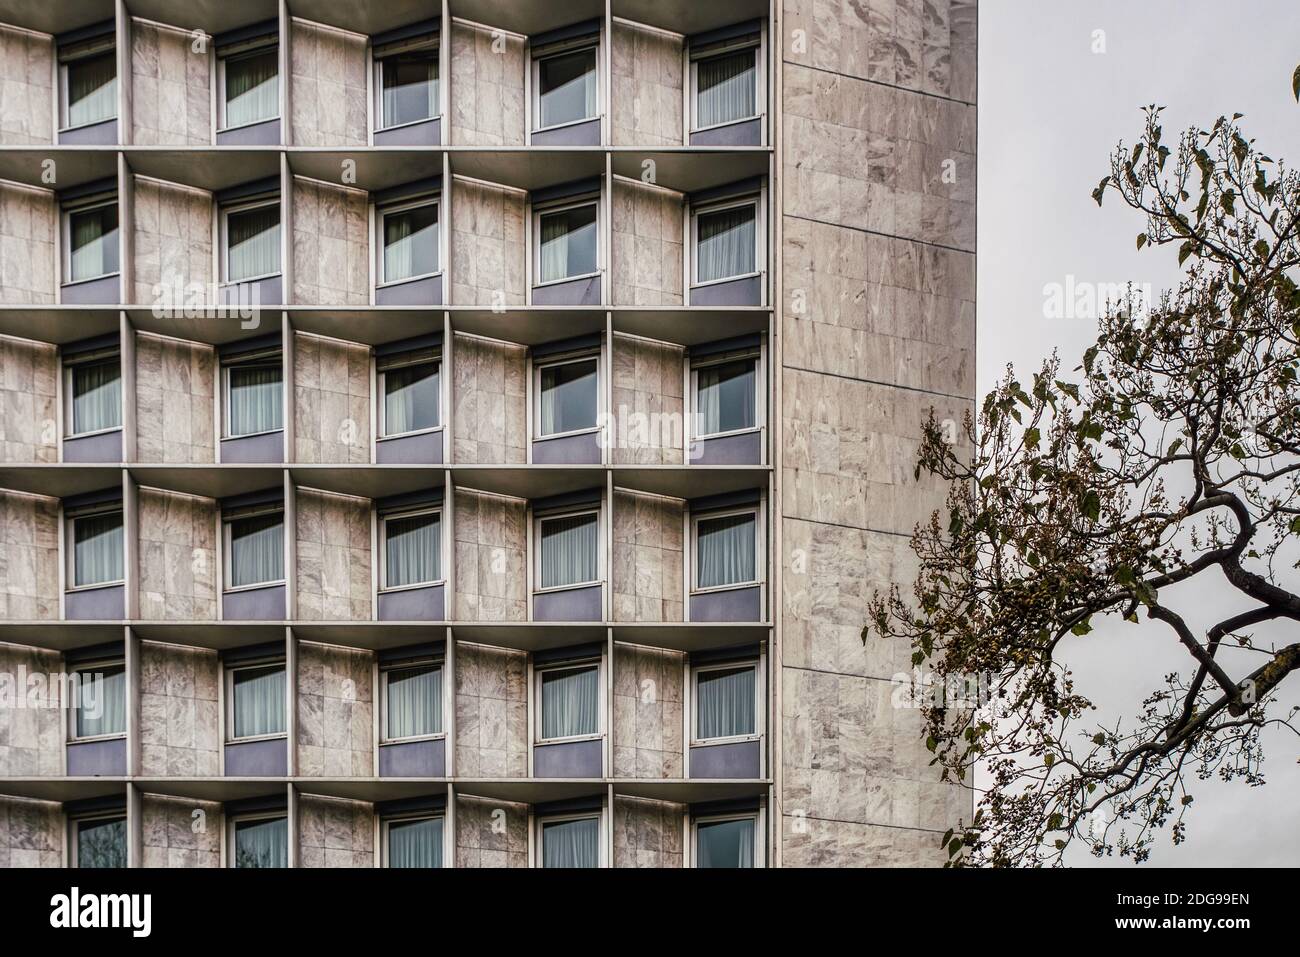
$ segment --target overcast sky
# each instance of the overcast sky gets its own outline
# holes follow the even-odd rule
[[[1047,285],[1149,283],[1155,292],[1175,284],[1179,273],[1173,250],[1136,252],[1135,236],[1145,228],[1142,219],[1110,196],[1100,210],[1089,195],[1108,170],[1108,154],[1119,140],[1131,145],[1142,130],[1141,106],[1152,102],[1167,106],[1164,137],[1191,125],[1205,127],[1221,114],[1245,113],[1242,126],[1266,154],[1300,167],[1300,108],[1290,94],[1290,78],[1300,59],[1300,4],[1295,0],[980,0],[979,14],[978,386],[982,396],[1010,361],[1027,377],[1053,348],[1060,350],[1063,370],[1073,369],[1096,333],[1091,317],[1046,318],[1044,289]],[[1169,866],[1300,866],[1300,774],[1295,737],[1277,734],[1265,738],[1267,785],[1253,789],[1242,783],[1196,782],[1186,842],[1173,848],[1167,833],[1159,838],[1150,864]],[[1140,697],[1156,689],[1165,670],[1183,669],[1187,658],[1167,628],[1148,624],[1101,630],[1074,644],[1070,659],[1082,691],[1111,713],[1135,714]],[[1203,627],[1238,606],[1228,586],[1208,590],[1199,585],[1188,593],[1168,597]],[[1300,700],[1300,676],[1292,675],[1285,686],[1288,704]]]

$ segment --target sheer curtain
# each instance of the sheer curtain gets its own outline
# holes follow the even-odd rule
[[[598,667],[593,665],[584,668],[549,671],[542,674],[542,738],[546,740],[599,733],[598,698]]]
[[[79,587],[121,581],[124,577],[123,540],[123,520],[121,511],[81,517],[74,520],[74,586]]]
[[[77,828],[77,866],[81,868],[125,868],[127,864],[126,843],[126,822],[124,818],[79,822]]]
[[[287,818],[277,818],[268,820],[236,822],[235,866],[243,868],[287,868]]]
[[[712,366],[703,367],[697,370],[697,403],[700,420],[699,435],[708,435],[749,428],[755,426],[756,410],[756,362],[752,359],[744,359]]]
[[[593,359],[543,367],[540,374],[540,434],[544,436],[559,434],[594,427],[597,419],[597,360]]]
[[[436,203],[384,215],[384,259],[383,282],[394,282],[436,272],[438,268],[438,208]]]
[[[76,127],[105,121],[116,117],[116,54],[112,51],[103,54],[71,61],[67,65],[67,122],[69,127]]]
[[[755,822],[752,818],[699,824],[697,828],[697,866],[701,868],[754,868],[754,842]]]
[[[283,512],[270,513],[231,521],[230,587],[241,587],[283,580]]]
[[[755,207],[751,204],[697,215],[697,282],[707,282],[755,272]]]
[[[592,118],[596,115],[596,50],[586,49],[542,59],[538,66],[540,85],[540,129]]]
[[[70,279],[75,282],[107,275],[117,272],[119,268],[118,245],[118,220],[116,203],[70,214],[70,260],[69,267]]]
[[[572,277],[590,274],[596,271],[596,207],[594,203],[542,215],[540,219],[540,243],[539,282],[550,282]]]
[[[751,513],[699,521],[697,529],[698,547],[698,588],[708,588],[755,581],[756,544],[755,531],[755,516]]]
[[[544,519],[541,524],[542,531],[541,574],[543,589],[595,581],[597,574],[597,517],[594,512],[580,515]]]
[[[224,62],[225,78],[225,128],[234,128],[274,118],[279,114],[278,91],[278,49],[273,47],[245,55],[227,58]]]
[[[389,740],[441,733],[442,697],[442,670],[440,666],[430,665],[387,672],[387,735]]]
[[[697,61],[697,100],[696,119],[697,127],[702,128],[756,116],[755,52],[751,49]]]
[[[280,206],[277,203],[229,213],[227,217],[227,281],[236,282],[280,272]]]
[[[440,364],[435,362],[398,367],[384,371],[385,406],[384,411],[384,435],[391,436],[431,428],[438,426],[440,410]]]
[[[278,359],[271,362],[228,366],[229,406],[230,418],[229,432],[232,437],[262,433],[282,428],[282,369]]]
[[[385,555],[385,587],[393,588],[436,581],[440,578],[440,514],[434,513],[414,516],[387,519],[385,523],[386,550]]]
[[[586,818],[577,820],[543,824],[543,868],[594,868],[599,866],[598,842],[599,838],[599,818]]]
[[[392,868],[441,868],[443,852],[443,818],[435,818],[423,820],[392,822],[388,825],[388,866]]]
[[[78,737],[90,737],[122,733],[126,731],[125,709],[126,679],[124,665],[119,664],[77,672],[76,728]]]
[[[700,672],[697,678],[697,739],[703,740],[753,734],[755,725],[755,669],[747,666],[740,668]]]
[[[386,128],[421,121],[437,115],[439,107],[438,92],[438,59],[431,50],[389,56],[382,60],[382,101],[383,123]]]
[[[122,401],[120,359],[115,356],[106,361],[73,365],[71,369],[72,389],[72,433],[78,435],[121,426]]]
[[[283,663],[253,668],[241,669],[233,673],[233,737],[241,738],[283,733],[285,729],[285,703],[286,675]]]

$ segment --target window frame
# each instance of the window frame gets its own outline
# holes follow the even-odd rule
[[[233,593],[286,585],[288,577],[270,581],[233,586],[233,534],[232,525],[236,522],[251,518],[277,513],[281,515],[282,548],[284,544],[285,512],[283,504],[273,504],[262,507],[250,508],[229,516],[223,514],[221,518],[222,530],[221,540],[222,554],[222,594]],[[282,561],[282,573],[287,574],[287,563]]]
[[[68,820],[69,842],[69,852],[68,867],[74,869],[83,869],[79,863],[80,833],[82,824],[120,821],[124,824],[125,850],[124,856],[129,862],[130,842],[129,825],[126,811],[91,812],[69,816]]]
[[[119,732],[94,735],[79,735],[77,729],[77,713],[79,708],[72,706],[73,702],[69,700],[68,714],[67,737],[68,743],[82,743],[123,739],[129,733],[126,726]],[[80,684],[85,680],[80,677],[83,673],[95,673],[111,668],[121,668],[125,677],[125,657],[112,657],[96,661],[77,664],[69,669],[72,675],[78,676],[76,680]]]
[[[443,504],[435,504],[382,512],[378,516],[378,592],[383,593],[393,593],[444,585],[446,581],[443,558],[445,550],[443,516]],[[389,520],[419,517],[423,515],[438,515],[438,567],[439,577],[430,581],[391,586],[387,585],[387,524]]]
[[[708,594],[745,588],[762,587],[765,581],[765,544],[762,502],[756,504],[692,513],[690,517],[690,554],[690,595]],[[730,517],[747,513],[753,517],[755,526],[755,578],[747,581],[704,587],[699,587],[699,522]]]
[[[689,747],[704,747],[761,740],[764,735],[764,675],[762,663],[758,658],[700,664],[691,666],[690,682]],[[713,738],[701,738],[698,733],[699,675],[706,672],[739,670],[747,668],[754,672],[754,733]]]
[[[600,32],[547,45],[540,52],[530,47],[529,54],[529,101],[530,115],[528,124],[530,140],[532,134],[548,132],[601,120],[603,115],[601,36]],[[591,49],[593,56],[593,72],[595,76],[595,102],[593,115],[548,126],[541,126],[541,64],[547,60],[579,52]]]
[[[766,413],[766,373],[762,346],[706,357],[697,361],[689,360],[689,398],[690,414],[689,433],[691,439],[714,439],[762,431],[765,427]],[[695,431],[700,424],[699,413],[699,370],[745,360],[754,362],[755,416],[755,425],[742,428],[716,432]]]
[[[534,667],[533,672],[535,702],[534,709],[534,747],[596,740],[603,739],[607,722],[604,688],[604,656],[561,662]],[[593,668],[597,671],[597,730],[591,733],[553,738],[543,738],[543,675],[553,672],[589,670]]]
[[[288,685],[287,657],[279,656],[240,662],[228,665],[223,663],[223,689],[225,700],[224,708],[225,728],[225,744],[241,743],[284,739],[288,737],[290,696]],[[236,737],[234,717],[235,701],[235,688],[234,677],[237,672],[266,668],[278,665],[286,676],[286,691],[282,705],[284,712],[285,730],[266,734]]]
[[[61,359],[63,393],[65,397],[63,415],[63,439],[77,439],[120,431],[124,428],[124,409],[120,407],[125,400],[121,354],[119,346],[113,345],[101,349]],[[123,399],[119,404],[119,424],[101,429],[79,432],[74,431],[74,380],[75,368],[99,364],[106,364],[113,359],[117,360],[119,376],[119,390]]]
[[[389,744],[439,740],[445,739],[447,735],[447,669],[445,659],[438,657],[429,657],[408,661],[404,661],[381,665],[379,670],[380,702],[380,744]],[[438,718],[442,730],[427,734],[403,737],[391,737],[388,728],[388,675],[392,672],[426,667],[436,668],[440,673],[439,681],[442,687],[442,713]]]
[[[125,557],[125,524],[124,503],[119,500],[101,505],[84,507],[65,514],[67,534],[67,542],[65,562],[65,586],[63,590],[67,593],[80,592],[125,585],[126,564]],[[96,517],[117,512],[122,519],[123,539],[123,577],[118,579],[81,585],[76,585],[76,522],[84,518]]]
[[[744,279],[762,277],[765,271],[767,237],[764,192],[747,193],[692,205],[690,209],[688,228],[689,285],[692,289],[733,282]],[[754,209],[755,237],[755,269],[744,273],[703,281],[698,280],[698,268],[699,216],[751,205]]]
[[[592,351],[585,351],[546,357],[533,362],[532,385],[536,399],[532,413],[532,424],[534,440],[544,441],[592,433],[601,431],[602,396],[602,356],[598,348]],[[595,422],[592,426],[571,430],[546,434],[542,433],[541,413],[542,405],[542,375],[544,370],[563,365],[576,364],[582,362],[595,362],[596,396],[594,415]]]
[[[530,286],[535,289],[601,276],[602,272],[601,197],[600,193],[589,193],[532,206],[532,226],[533,252],[531,256],[532,276]],[[541,228],[542,219],[546,216],[579,208],[592,205],[595,210],[596,245],[595,268],[591,271],[544,281],[540,280],[542,251]]]
[[[221,404],[222,418],[220,440],[242,439],[284,431],[284,413],[286,402],[285,387],[286,379],[282,348],[276,348],[227,357],[221,360]],[[270,359],[275,359],[280,368],[281,408],[281,422],[278,427],[257,432],[233,434],[231,430],[231,404],[230,369],[237,366],[258,364],[271,365]]]
[[[754,828],[753,869],[766,868],[766,843],[763,837],[764,819],[763,810],[760,806],[758,810],[723,814],[708,814],[700,816],[692,816],[690,822],[690,868],[699,870],[699,825],[718,824],[741,820],[753,820]]]
[[[442,421],[445,404],[442,349],[427,351],[416,351],[398,356],[376,358],[375,365],[377,406],[376,411],[376,440],[381,441],[441,431],[445,427]],[[388,433],[386,415],[386,374],[391,371],[412,366],[428,364],[438,366],[438,421],[434,426],[403,432]]]
[[[380,818],[381,851],[380,862],[382,868],[391,868],[389,837],[390,824],[410,823],[427,820],[439,822],[439,826],[442,831],[442,859],[436,869],[446,869],[446,827],[447,815],[445,811],[420,811],[401,814],[386,815]]]
[[[284,223],[281,196],[277,194],[221,205],[219,209],[218,247],[220,286],[234,286],[256,282],[283,275],[284,262],[283,249],[279,249],[277,254],[278,266],[276,271],[238,279],[231,279],[229,272],[229,236],[228,221],[231,214],[238,214],[260,208],[272,206],[280,207],[280,220],[278,224],[282,244]]]
[[[116,53],[116,36],[112,34],[68,45],[66,49],[56,51],[58,70],[58,134],[118,120],[120,116],[120,77],[117,70]],[[70,64],[95,58],[106,54],[114,57],[114,113],[112,117],[74,125],[70,125],[69,74]]]
[[[442,119],[442,91],[443,81],[439,34],[435,31],[432,36],[426,35],[407,43],[394,43],[373,56],[373,71],[374,93],[373,111],[376,121],[372,132],[376,134]],[[383,105],[383,70],[385,62],[403,54],[417,53],[429,51],[437,73],[437,87],[433,115],[421,119],[392,124],[385,124]]]
[[[61,205],[60,214],[60,230],[61,266],[60,287],[68,287],[101,280],[121,275],[121,212],[117,194],[91,197]],[[107,207],[108,206],[118,207],[118,224],[116,237],[118,269],[81,279],[72,279],[72,216]]]
[[[375,289],[401,285],[419,280],[441,276],[443,272],[443,215],[441,194],[437,192],[384,205],[375,205]],[[413,275],[400,279],[388,280],[385,275],[384,262],[386,247],[384,241],[384,222],[387,215],[400,213],[426,206],[434,206],[436,222],[434,232],[437,242],[436,248],[437,262],[435,271]]]
[[[228,838],[226,843],[227,859],[227,868],[232,869],[240,869],[237,860],[237,837],[239,824],[282,819],[286,821],[286,864],[289,865],[288,853],[291,842],[288,831],[289,823],[289,816],[287,809],[281,810],[245,813],[227,817],[228,831]]]
[[[687,112],[688,134],[699,133],[762,119],[765,113],[767,90],[763,34],[761,33],[709,45],[700,50],[688,50],[689,72],[687,79],[689,86],[689,104]],[[699,99],[698,66],[700,62],[745,51],[752,50],[755,62],[754,83],[754,102],[756,112],[749,116],[703,126],[698,125],[698,105]]]
[[[548,594],[603,585],[605,569],[603,550],[601,546],[604,531],[603,510],[600,503],[586,505],[545,510],[534,514],[534,526],[536,541],[534,568],[535,577],[533,595]],[[543,586],[542,543],[543,522],[564,518],[570,518],[593,513],[596,521],[596,577],[592,580],[561,585]]]
[[[606,845],[606,816],[603,806],[601,809],[560,814],[539,815],[534,817],[534,842],[535,868],[544,869],[544,852],[545,830],[547,825],[583,820],[596,820],[598,833],[597,844],[597,861],[594,869],[607,868]]]
[[[247,128],[280,119],[282,113],[283,77],[280,72],[279,51],[279,36],[267,35],[242,43],[232,45],[215,53],[215,132],[220,133]],[[228,108],[226,90],[226,69],[229,61],[243,59],[265,52],[270,49],[276,50],[277,107],[275,115],[234,126],[225,125]]]

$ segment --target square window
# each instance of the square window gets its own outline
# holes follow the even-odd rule
[[[379,369],[380,389],[383,399],[380,411],[380,434],[385,438],[429,430],[440,425],[440,392],[441,388],[440,361],[434,360],[387,367]]]
[[[703,741],[750,736],[756,734],[757,692],[757,667],[751,663],[743,665],[696,669],[695,675],[694,740]]]
[[[81,50],[94,52],[59,51],[64,60],[62,65],[63,93],[62,116],[65,129],[87,126],[113,119],[117,116],[116,52],[111,44],[105,50],[101,41],[97,42]]]
[[[396,589],[430,584],[441,580],[440,561],[442,538],[440,510],[413,514],[388,516],[381,519],[384,544],[381,585],[385,589]]]
[[[283,661],[236,667],[229,670],[229,718],[232,741],[265,737],[284,734],[286,730],[285,699],[286,689],[286,669]]]
[[[696,840],[696,868],[753,868],[755,864],[757,821],[753,816],[722,820],[705,820],[697,822],[695,830]]]
[[[72,698],[74,739],[86,739],[126,734],[126,676],[124,663],[119,661],[88,665],[76,670]]]
[[[226,590],[260,586],[282,582],[284,578],[284,512],[277,509],[230,519],[226,523]]]
[[[695,83],[695,93],[693,105],[693,129],[699,130],[753,118],[757,115],[758,87],[757,47],[751,46],[746,48],[698,58],[692,64]]]
[[[597,116],[597,51],[595,45],[544,57],[536,60],[537,97],[535,101],[537,120],[536,129],[541,130],[592,119]]]
[[[443,666],[439,663],[428,663],[412,666],[391,668],[383,672],[384,716],[384,741],[395,741],[429,737],[443,733]]]
[[[222,210],[223,230],[223,276],[226,283],[235,283],[269,277],[280,273],[280,207],[278,199],[273,201],[227,208]]]
[[[65,282],[81,282],[119,273],[118,206],[116,201],[65,210],[64,225],[66,232],[65,261]]]
[[[234,825],[232,862],[235,868],[283,868],[288,866],[288,829],[286,816],[267,818],[235,820]]]
[[[538,247],[537,284],[556,282],[597,273],[597,202],[586,202],[581,204],[538,213]]]
[[[124,582],[124,561],[123,514],[120,509],[71,517],[73,547],[71,551],[71,582],[74,589]]]
[[[544,517],[539,519],[539,582],[542,589],[570,587],[597,583],[599,573],[598,535],[599,519],[597,511],[585,511],[580,513]]]
[[[386,837],[386,866],[392,868],[442,868],[443,862],[444,819],[440,816],[423,818],[387,821],[384,826]]]
[[[551,741],[594,736],[600,734],[600,667],[598,663],[550,668],[539,672],[540,741]]]
[[[431,119],[439,115],[439,63],[436,48],[426,48],[385,56],[377,62],[380,80],[380,129],[386,129]]]
[[[278,45],[268,45],[244,52],[225,55],[219,59],[221,96],[219,100],[221,129],[226,130],[275,119],[279,114]]]
[[[538,433],[542,438],[592,429],[597,426],[598,388],[598,358],[593,356],[580,359],[541,365],[538,370]]]
[[[696,519],[696,589],[707,589],[757,583],[757,516],[754,510],[726,515],[705,517]]]
[[[757,203],[747,202],[737,205],[696,211],[693,216],[695,235],[694,261],[695,265],[695,282],[699,284],[722,281],[752,274],[757,271]]]
[[[436,201],[380,211],[382,243],[379,280],[381,284],[401,282],[420,277],[436,274],[439,270],[439,205]]]
[[[224,366],[226,411],[225,424],[226,438],[233,438],[275,431],[283,428],[282,358],[277,354],[234,360]]]
[[[120,428],[122,424],[121,362],[118,353],[105,354],[68,362],[65,382],[70,400],[68,404],[67,420],[68,436],[73,437]]]
[[[742,358],[723,362],[699,366],[694,368],[697,436],[710,436],[751,429],[756,426],[758,358]]]
[[[76,867],[81,868],[127,868],[127,825],[125,817],[114,817],[78,820],[73,823]]]
[[[600,821],[598,815],[564,820],[546,820],[541,823],[541,866],[547,868],[596,868],[600,866],[600,854],[599,841]]]

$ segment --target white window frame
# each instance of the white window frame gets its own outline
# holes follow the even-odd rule
[[[67,740],[71,743],[79,743],[123,739],[128,734],[125,726],[122,731],[98,735],[90,735],[82,736],[77,734],[77,703],[70,695],[68,714]],[[85,682],[83,675],[101,672],[105,669],[120,667],[125,672],[125,658],[110,658],[107,659],[79,664],[69,669],[79,684]]]
[[[689,368],[689,381],[690,435],[691,439],[712,439],[763,431],[766,418],[766,374],[761,347],[730,353],[726,353],[691,362]],[[753,360],[755,368],[755,424],[749,427],[718,432],[695,432],[699,422],[699,387],[698,370],[744,360]]]
[[[421,659],[387,664],[380,667],[380,741],[384,744],[404,743],[445,739],[447,724],[447,669],[445,660],[440,658],[425,658]],[[443,712],[440,716],[441,731],[428,734],[403,737],[391,737],[388,728],[388,676],[391,672],[415,669],[417,668],[435,668],[439,669],[442,689]]]
[[[390,824],[399,823],[410,823],[427,820],[439,822],[442,833],[442,860],[437,869],[446,869],[447,851],[447,816],[445,812],[433,811],[422,811],[381,817],[381,866],[388,869],[392,866],[390,862],[389,830]]]
[[[532,226],[533,252],[531,257],[533,274],[532,288],[539,288],[573,282],[584,279],[600,276],[603,272],[602,265],[603,260],[601,218],[601,198],[598,193],[585,195],[581,198],[568,198],[532,207]],[[540,281],[542,252],[541,231],[541,221],[544,216],[567,211],[591,205],[595,208],[596,248],[595,270],[551,280]]]
[[[284,391],[286,379],[283,366],[283,352],[277,347],[273,349],[229,357],[221,362],[221,400],[222,418],[221,439],[241,439],[282,432],[285,426],[283,420],[286,404]],[[232,367],[248,365],[259,363],[268,364],[271,359],[277,360],[281,370],[282,410],[282,420],[279,427],[259,432],[233,434],[230,427],[231,419],[231,393],[229,372]]]
[[[277,513],[281,515],[282,537],[285,526],[285,511],[283,505],[275,504],[262,508],[250,509],[231,516],[222,515],[222,559],[223,593],[235,593],[244,591],[261,589],[286,584],[287,579],[283,577],[277,580],[235,586],[230,584],[233,580],[233,568],[232,525],[236,522],[265,515]],[[282,562],[282,571],[285,566]]]
[[[278,36],[267,35],[241,44],[234,44],[216,53],[216,88],[215,92],[216,110],[216,129],[218,133],[254,126],[280,119],[280,103],[283,92],[284,77],[279,73]],[[276,115],[235,126],[226,126],[227,103],[226,98],[226,66],[229,61],[245,58],[267,51],[269,49],[277,50],[277,110]]]
[[[560,662],[534,667],[534,685],[535,701],[534,712],[535,734],[534,746],[587,741],[603,739],[607,724],[606,705],[604,690],[604,663],[603,656],[599,657]],[[594,667],[597,673],[597,696],[598,700],[597,719],[597,730],[593,733],[552,738],[543,738],[543,675],[552,672],[588,670]]]
[[[442,420],[445,401],[443,386],[444,363],[441,351],[434,352],[414,352],[408,357],[386,357],[376,360],[377,430],[376,438],[380,441],[441,431],[444,427]],[[430,427],[404,432],[388,432],[386,420],[386,374],[391,371],[412,366],[429,364],[437,366],[438,374],[438,423]]]
[[[380,54],[374,56],[374,101],[373,108],[376,121],[374,132],[378,133],[412,126],[440,119],[442,115],[441,98],[442,100],[443,68],[440,56],[440,38],[436,32],[431,36],[423,36],[409,43],[395,43],[390,47],[385,47]],[[430,51],[437,70],[438,95],[434,99],[434,114],[422,119],[388,125],[384,123],[383,100],[383,69],[386,61],[398,55]]]
[[[765,111],[766,95],[766,74],[763,35],[752,35],[729,42],[710,45],[701,51],[689,50],[689,133],[697,133],[761,119]],[[755,61],[755,113],[750,116],[704,126],[698,125],[698,64],[702,61],[735,54],[747,49],[752,50]]]
[[[379,591],[384,594],[432,587],[446,582],[443,558],[443,505],[434,505],[381,513],[378,517],[379,529]],[[413,518],[427,515],[438,515],[438,555],[439,577],[431,581],[392,586],[387,585],[387,524],[389,520]]]
[[[578,435],[594,433],[601,431],[602,395],[602,365],[600,351],[576,353],[544,358],[533,363],[533,389],[536,396],[535,407],[532,414],[534,439],[538,441],[545,441]],[[541,430],[542,376],[544,370],[563,365],[576,364],[582,362],[594,362],[596,369],[596,404],[594,412],[595,424],[589,427],[561,432],[543,434]]]
[[[121,515],[123,524],[123,547],[125,551],[125,520],[124,503],[117,501],[100,506],[77,509],[73,513],[65,515],[67,526],[67,540],[65,570],[66,577],[65,592],[72,593],[125,585],[125,577],[115,580],[83,585],[76,585],[76,548],[76,522],[82,519],[114,513]],[[123,571],[125,576],[126,565],[124,553],[123,558]]]
[[[288,832],[289,824],[288,809],[264,812],[255,812],[231,816],[227,818],[228,830],[226,845],[228,868],[237,870],[237,833],[239,824],[282,819],[286,820],[286,861],[288,861],[288,852],[291,839]]]
[[[119,380],[124,400],[125,393],[120,349],[116,346],[110,346],[106,348],[62,359],[63,393],[65,397],[63,416],[64,438],[81,438],[123,430],[124,410],[119,409],[119,424],[102,429],[80,432],[74,431],[74,394],[73,387],[75,367],[103,363],[115,358],[118,362]]]
[[[279,740],[287,738],[289,723],[289,716],[287,710],[290,705],[290,689],[288,685],[287,662],[286,657],[270,657],[223,666],[223,677],[225,700],[226,744],[273,740]],[[260,735],[236,737],[234,732],[235,690],[234,675],[241,671],[265,669],[278,664],[286,673],[286,694],[281,706],[286,709],[285,718],[285,731]]]
[[[762,504],[754,504],[740,507],[692,513],[690,517],[690,595],[707,594],[760,586],[764,585],[765,561],[765,542]],[[755,578],[747,581],[707,587],[699,587],[698,527],[700,522],[730,517],[743,514],[753,515],[755,526]]]
[[[533,821],[533,839],[535,863],[535,868],[544,868],[544,833],[546,825],[574,821],[595,819],[598,823],[598,852],[596,868],[599,869],[608,867],[606,844],[607,840],[606,830],[608,826],[604,807],[599,810],[536,816]]]
[[[698,836],[700,824],[717,824],[741,820],[750,820],[754,822],[754,869],[766,868],[766,841],[764,835],[764,810],[760,807],[758,810],[725,814],[692,816],[690,823],[690,840],[689,844],[690,862],[689,866],[694,869],[699,867]]]
[[[231,214],[238,214],[258,208],[273,206],[281,207],[281,197],[277,195],[222,205],[219,211],[219,264],[220,284],[226,286],[256,282],[284,274],[283,249],[281,248],[279,267],[275,271],[234,280],[229,277],[229,265],[228,261],[229,245],[228,220]],[[284,226],[283,208],[280,209],[280,221],[278,225],[282,242]]]
[[[376,206],[375,211],[376,288],[400,285],[418,280],[440,276],[443,272],[443,213],[440,193],[437,193],[381,206]],[[427,206],[434,206],[436,213],[436,222],[434,231],[437,241],[437,267],[433,272],[422,273],[400,279],[388,280],[384,273],[385,246],[384,239],[384,221],[387,216]]]
[[[61,207],[60,217],[61,241],[61,287],[69,287],[121,275],[122,248],[121,239],[121,211],[116,194],[109,197],[100,197],[71,202]],[[72,279],[72,236],[71,219],[75,215],[103,208],[108,206],[118,207],[118,227],[117,234],[118,270],[80,279]]]
[[[603,112],[601,37],[599,33],[547,46],[539,53],[530,48],[530,67],[529,78],[531,91],[530,96],[530,134],[552,131],[600,120]],[[594,114],[584,118],[547,126],[541,126],[541,101],[540,66],[543,61],[571,54],[590,49],[593,55],[596,92]]]
[[[760,740],[764,734],[764,678],[761,660],[755,659],[741,659],[732,661],[703,664],[692,666],[690,680],[690,747],[703,747]],[[712,738],[701,738],[698,733],[699,675],[706,672],[739,670],[747,667],[754,671],[754,725],[755,731],[749,734]]]
[[[603,510],[600,503],[578,507],[551,509],[534,515],[535,526],[536,552],[534,567],[535,581],[534,594],[547,594],[591,587],[603,584],[605,571],[603,550],[601,546],[604,534]],[[572,518],[588,514],[594,515],[596,520],[596,578],[588,581],[545,587],[540,584],[543,580],[542,569],[542,527],[544,522],[561,518]]]
[[[766,229],[764,193],[749,193],[691,206],[689,218],[689,279],[691,288],[701,288],[748,278],[761,277],[765,272],[767,240]],[[701,282],[698,278],[698,221],[700,216],[751,205],[754,209],[755,221],[755,269],[748,272]]]
[[[106,53],[116,56],[116,36],[111,34],[105,36],[69,45],[72,52],[58,51],[58,111],[59,133],[95,126],[119,119],[119,109],[115,109],[113,117],[73,126],[69,124],[70,107],[69,96],[68,69],[69,65],[78,61],[94,58]],[[121,78],[117,70],[118,64],[115,57],[114,85],[115,89],[115,107],[120,106],[120,88]]]
[[[82,824],[121,820],[124,825],[126,848],[128,859],[130,842],[129,824],[126,811],[117,811],[95,812],[70,816],[68,820],[69,842],[69,852],[68,867],[80,870],[79,857],[80,829]]]

